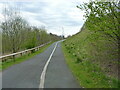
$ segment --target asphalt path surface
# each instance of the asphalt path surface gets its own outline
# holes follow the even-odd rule
[[[42,53],[35,56],[30,59],[19,64],[17,64],[7,69],[2,72],[2,88],[41,88],[40,85],[43,85],[42,89],[43,88],[78,88],[80,87],[76,80],[72,74],[65,61],[65,60],[61,47],[61,43],[59,42],[55,42]],[[46,71],[44,74],[45,76],[45,78],[42,78],[44,82],[42,84],[41,81],[41,73],[42,75],[44,68],[45,70],[45,66],[48,61],[49,60],[50,60],[47,66]],[[55,47],[56,45],[56,49]],[[54,49],[54,53],[53,51]]]

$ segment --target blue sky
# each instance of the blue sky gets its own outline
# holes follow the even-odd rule
[[[39,27],[41,26],[45,26],[47,30],[47,32],[50,32],[59,35],[61,35],[64,29],[64,32],[65,36],[72,35],[80,31],[80,29],[82,26],[85,20],[83,20],[83,18],[84,12],[77,8],[76,9],[76,5],[78,5],[84,2],[88,2],[90,0],[28,0],[10,0],[12,1],[7,3],[13,7],[16,6],[20,8],[20,12],[22,17],[27,20],[30,24],[30,25]],[[2,21],[4,18],[1,12],[2,12],[2,8],[3,8],[5,3],[1,1],[0,2],[0,20]],[[13,1],[15,2],[12,2]]]

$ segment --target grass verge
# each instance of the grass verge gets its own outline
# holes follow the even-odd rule
[[[14,64],[18,64],[24,61],[28,60],[32,57],[36,55],[41,53],[53,43],[53,42],[50,43],[40,48],[40,50],[30,54],[21,56],[22,57],[18,57],[14,60],[16,61],[14,63],[12,59],[7,61],[7,62],[2,63],[4,64],[1,63],[0,65],[0,69],[3,70],[4,70],[10,67],[11,66],[16,65]]]
[[[66,59],[66,61],[72,72],[79,82],[79,83],[81,87],[90,88],[116,88],[120,87],[120,81],[117,80],[113,78],[106,76],[102,71],[101,73],[101,68],[95,64],[94,64],[88,60],[83,60],[85,61],[79,60],[78,59],[75,55],[74,55],[71,53],[70,52],[66,47],[63,41],[62,46],[63,52]]]

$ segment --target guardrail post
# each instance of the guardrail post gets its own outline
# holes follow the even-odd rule
[[[13,60],[15,63],[15,55],[13,55]]]
[[[2,62],[6,62],[5,58],[2,58]]]
[[[22,53],[19,54],[22,56]]]
[[[34,51],[36,50],[31,50],[32,53],[36,52]]]

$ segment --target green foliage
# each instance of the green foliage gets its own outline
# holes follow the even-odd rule
[[[118,87],[118,79],[114,77],[118,75],[117,73],[117,64],[114,64],[113,61],[118,57],[115,52],[114,49],[106,47],[106,41],[108,39],[109,39],[108,37],[99,38],[99,40],[97,39],[95,40],[93,36],[89,30],[82,30],[81,32],[74,36],[70,37],[62,43],[62,47],[64,52],[64,55],[66,59],[68,65],[72,71],[74,75],[75,75],[77,80],[78,80],[81,87],[90,88],[116,88],[120,87],[119,85]],[[116,54],[108,53],[107,50],[109,50],[109,52],[113,52]],[[112,71],[110,71],[106,73],[105,70],[107,70],[108,69]],[[106,66],[110,63],[111,65],[111,67]],[[107,47],[109,45],[108,41],[107,43]],[[110,56],[113,56],[113,58],[112,60]],[[111,73],[110,76],[108,74],[109,72]],[[115,47],[116,46],[110,45],[113,47]],[[112,70],[110,69],[113,69],[113,72]],[[106,38],[106,40],[104,39]],[[112,42],[111,44],[113,44]],[[116,68],[114,68],[115,66]]]
[[[93,30],[91,31],[98,32],[103,33],[103,34],[108,36],[113,39],[114,39],[114,41],[118,42],[118,39],[120,42],[120,34],[119,30],[120,26],[120,11],[119,13],[120,7],[114,2],[91,2],[89,3],[84,3],[83,5],[77,6],[79,9],[80,7],[80,9],[85,11],[85,15],[86,21],[85,25],[88,30]],[[100,35],[98,34],[94,35],[96,36]]]
[[[89,88],[116,88],[120,87],[119,84],[120,84],[118,76],[119,54],[119,48],[118,48],[120,45],[120,34],[119,30],[120,26],[120,14],[119,10],[120,8],[117,3],[111,2],[91,2],[89,3],[85,3],[77,7],[85,11],[85,15],[86,21],[83,26],[80,32],[73,36],[68,38],[63,42],[63,46],[64,54],[66,58],[66,60],[74,75],[75,75],[79,82],[82,87]]]
[[[0,56],[2,53],[2,34],[0,30]]]
[[[22,18],[17,12],[17,11],[12,10],[11,11],[9,7],[7,8],[5,8],[4,12],[4,16],[6,17],[4,22],[1,23],[0,27],[2,30],[2,54],[5,55],[3,54],[13,53],[23,50],[32,48],[40,45],[50,41],[55,41],[55,39],[57,40],[61,39],[61,37],[53,35],[47,33],[45,27],[40,26],[42,27],[39,28],[35,27],[29,25],[27,21]]]

